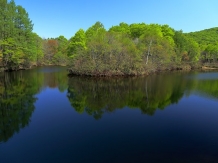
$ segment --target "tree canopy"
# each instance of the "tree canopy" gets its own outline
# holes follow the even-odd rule
[[[188,63],[198,63],[201,58],[201,53],[199,44],[192,38],[188,36],[181,31],[176,31],[167,25],[138,23],[128,24],[123,22],[106,30],[101,22],[97,22],[85,31],[81,29],[70,39],[69,53],[72,58],[70,62],[70,73],[80,75],[92,75],[96,76],[119,75],[140,75],[149,73],[151,70],[176,69],[180,65]]]
[[[28,13],[21,5],[16,5],[14,0],[9,1],[5,0],[0,0],[0,69],[9,70],[15,70],[24,69],[39,65],[68,65],[71,73],[81,75],[137,75],[146,74],[152,71],[156,71],[168,69],[173,69],[194,68],[196,65],[201,66],[202,63],[209,62],[218,62],[218,27],[195,32],[185,33],[175,30],[166,24],[162,25],[158,24],[135,23],[129,24],[122,22],[106,30],[103,24],[98,21],[86,30],[80,29],[68,40],[62,35],[56,38],[42,38],[33,32],[33,24],[29,17]]]

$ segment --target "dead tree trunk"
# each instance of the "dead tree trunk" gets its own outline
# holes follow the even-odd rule
[[[148,57],[152,54],[150,54],[152,42],[152,39],[149,44],[147,55],[146,60],[146,65],[148,62]]]

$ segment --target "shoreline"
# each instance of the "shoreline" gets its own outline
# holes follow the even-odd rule
[[[214,67],[202,66],[202,70],[218,70],[218,67]]]
[[[67,65],[54,65],[48,64],[50,65],[37,65],[39,66],[35,65],[34,65],[30,67],[26,68],[12,69],[5,69],[2,67],[0,67],[0,72],[12,72],[16,71],[27,70],[39,67],[48,66],[52,67],[53,66],[67,67]]]
[[[170,72],[183,71],[202,70],[203,70],[203,66],[201,63],[197,64],[191,64],[183,63],[185,64],[175,65],[167,65],[160,67],[154,67],[153,65],[147,68],[148,69],[144,68],[144,70],[139,71],[135,71],[131,70],[127,72],[117,71],[116,70],[106,71],[101,72],[97,71],[86,71],[80,72],[82,71],[76,71],[71,68],[68,68],[68,76],[70,77],[75,76],[94,77],[119,77],[119,76],[123,77],[144,76],[148,76],[152,74],[155,74],[165,72]]]
[[[189,65],[185,65],[174,67],[167,67],[160,69],[148,69],[142,72],[138,73],[139,72],[129,73],[124,73],[119,71],[115,72],[113,71],[109,71],[105,73],[99,72],[95,72],[93,73],[89,72],[83,73],[75,72],[70,68],[66,69],[68,70],[68,77],[78,76],[89,77],[120,77],[131,77],[144,76],[148,76],[154,74],[156,74],[164,72],[169,72],[186,71],[200,70],[205,71],[214,71],[218,70],[218,63],[214,64],[206,64],[208,65],[201,64],[193,66]]]
[[[68,77],[76,76],[93,77],[129,77],[144,76],[148,76],[152,74],[155,74],[165,72],[187,71],[198,70],[208,71],[212,70],[218,70],[218,63],[214,64],[214,63],[212,64],[205,64],[195,66],[187,65],[188,64],[175,67],[174,66],[161,68],[148,68],[147,70],[138,72],[136,71],[132,71],[128,73],[125,73],[120,71],[116,71],[98,72],[99,71],[93,72],[85,72],[87,73],[76,72],[74,71],[70,68],[67,69],[68,73]],[[0,68],[0,72],[8,72],[25,70],[34,69],[32,68],[47,66],[55,66],[68,67],[65,65],[39,65],[37,66],[35,65],[28,68],[24,68],[13,70],[6,70],[2,67]]]

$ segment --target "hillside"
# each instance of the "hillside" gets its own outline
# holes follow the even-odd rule
[[[191,37],[197,42],[201,45],[216,44],[218,43],[218,27],[214,27],[214,28],[207,29],[199,31],[194,32],[186,33],[186,35]]]

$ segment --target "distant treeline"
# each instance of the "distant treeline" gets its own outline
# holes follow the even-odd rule
[[[70,73],[80,75],[132,75],[145,74],[151,71],[170,69],[179,69],[190,68],[198,66],[205,62],[213,62],[217,61],[218,55],[218,28],[213,28],[197,32],[185,33],[181,31],[177,31],[167,25],[151,24],[140,23],[128,24],[123,22],[106,30],[101,22],[97,22],[92,26],[86,30],[80,29],[69,40],[62,36],[55,38],[42,38],[32,31],[33,27],[33,23],[29,18],[28,14],[23,7],[15,4],[14,0],[7,2],[7,0],[0,0],[0,69],[11,70],[25,69],[35,65],[69,65]]]

